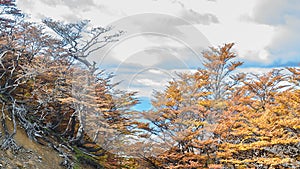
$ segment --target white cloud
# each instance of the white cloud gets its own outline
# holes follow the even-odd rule
[[[201,14],[191,9],[183,9],[185,10],[181,10],[180,14],[180,18],[181,17],[187,21],[192,24],[198,24],[209,25],[213,23],[219,23],[219,21],[217,17],[213,14],[209,13]]]
[[[248,73],[261,74],[266,73],[272,70],[274,68],[262,68],[256,67],[253,67],[249,68],[239,68],[235,71],[241,73]]]
[[[206,25],[197,25],[197,27],[208,39],[213,46],[217,46],[225,43],[236,42],[235,50],[239,53],[240,57],[254,61],[259,61],[267,63],[273,61],[267,48],[276,32],[273,26],[254,23],[249,21],[246,16],[251,16],[258,1],[252,0],[243,1],[235,0],[229,0],[227,1],[218,1],[213,3],[205,1],[199,1],[198,4],[194,1],[184,1],[185,6],[198,12],[205,12],[214,14],[219,20],[220,24]]]
[[[155,35],[146,35],[141,34],[139,37],[139,35],[123,39],[119,42],[113,45],[113,49],[112,47],[109,52],[111,52],[110,56],[114,57],[116,59],[121,63],[127,62],[126,63],[140,64],[144,66],[152,66],[160,62],[164,54],[164,53],[170,53],[167,48],[183,47],[183,45],[178,42],[163,36]],[[161,55],[154,55],[148,54],[147,56],[147,51],[151,51],[152,50],[158,50]]]
[[[162,86],[164,85],[160,82],[157,82],[150,79],[137,79],[137,82],[146,86],[152,86],[153,87]]]
[[[130,0],[122,1],[118,0],[102,1],[91,0],[84,1],[83,5],[78,4],[76,0],[69,0],[72,4],[57,0],[53,1],[45,0],[38,1],[30,0],[19,0],[17,4],[26,12],[31,13],[33,18],[52,17],[56,19],[71,21],[78,19],[90,19],[92,24],[101,26],[112,25],[127,32],[115,46],[109,46],[111,50],[103,49],[89,59],[99,61],[108,71],[113,71],[117,74],[116,81],[124,80],[120,88],[141,91],[141,96],[149,96],[153,88],[160,90],[166,81],[171,80],[175,70],[181,72],[201,65],[201,51],[209,45],[216,46],[231,42],[236,42],[235,49],[243,61],[258,62],[269,64],[282,59],[286,62],[299,60],[300,51],[297,46],[300,41],[299,31],[300,27],[300,3],[292,0],[268,0],[264,1],[258,0],[220,0],[216,1],[200,0],[155,0]],[[267,70],[260,68],[247,68],[242,71],[258,72]],[[158,15],[146,15],[153,12]],[[152,35],[145,35],[152,31]]]
[[[267,25],[274,27],[275,32],[270,41],[268,45],[268,50],[272,55],[272,59],[279,63],[284,64],[290,62],[300,62],[299,56],[300,52],[298,45],[300,42],[300,36],[299,32],[300,26],[300,1],[290,0],[278,0],[274,1],[270,0],[266,0],[264,1],[260,1],[256,4],[253,15],[249,17],[254,23],[257,23]]]
[[[163,72],[159,70],[155,69],[153,69],[149,70],[150,73],[157,74],[162,74]]]
[[[42,18],[49,17],[51,17],[55,19],[61,20],[65,19],[66,16],[70,16],[74,13],[73,12],[68,6],[61,4],[51,5],[47,5],[43,3],[43,1],[24,0],[20,1],[17,1],[19,7],[25,12],[31,15],[33,21],[39,22]],[[75,14],[74,18],[76,18],[78,19]],[[70,21],[74,21],[73,19]]]
[[[258,1],[255,6],[254,12],[252,16],[252,19],[256,22],[264,24],[275,25],[281,25],[286,23],[286,19],[287,17],[295,15],[299,17],[300,3],[300,1],[294,0],[266,0],[262,1]]]
[[[204,34],[213,45],[214,46],[223,45],[221,44],[234,42],[236,44],[234,48],[238,53],[240,57],[243,57],[251,61],[255,60],[257,61],[270,62],[272,58],[265,58],[269,56],[265,55],[264,54],[264,58],[261,58],[261,55],[251,55],[251,53],[261,53],[261,51],[265,51],[265,54],[269,52],[266,51],[271,40],[275,33],[274,28],[270,26],[266,25],[258,25],[253,23],[247,22],[241,22],[237,20],[230,23],[226,23],[218,25],[204,26],[197,26]]]
[[[259,59],[264,60],[266,60],[267,62],[269,55],[270,57],[270,55],[269,51],[268,51],[264,49],[260,51],[259,51],[258,55]]]

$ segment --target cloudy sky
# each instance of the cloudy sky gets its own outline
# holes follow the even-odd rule
[[[47,17],[68,22],[74,22],[78,20],[87,19],[95,26],[113,26],[115,30],[123,30],[127,32],[121,37],[119,42],[112,44],[93,55],[89,59],[97,62],[100,68],[116,74],[114,81],[123,81],[119,87],[128,90],[139,91],[139,97],[143,99],[143,104],[137,109],[144,109],[148,107],[149,100],[153,89],[162,90],[167,81],[175,77],[173,72],[193,71],[201,66],[201,52],[209,46],[219,46],[225,43],[235,42],[235,50],[239,54],[239,59],[246,62],[240,71],[263,71],[273,67],[298,66],[300,62],[300,0],[294,0],[179,0],[78,0],[18,0],[18,7],[30,15],[33,20],[38,22],[43,18]]]

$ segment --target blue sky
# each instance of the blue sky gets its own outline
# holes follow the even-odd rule
[[[86,19],[90,20],[93,26],[102,26],[113,25],[115,30],[123,30],[127,32],[121,37],[119,42],[110,45],[93,55],[89,59],[97,62],[99,67],[116,74],[114,81],[123,81],[118,88],[139,92],[138,96],[141,100],[141,105],[134,107],[139,110],[148,109],[153,89],[163,90],[167,82],[176,76],[174,72],[194,72],[197,67],[201,67],[201,52],[209,46],[219,46],[223,44],[232,42],[236,44],[234,48],[240,60],[246,62],[239,71],[261,72],[272,68],[290,66],[299,66],[300,57],[300,1],[296,0],[196,0],[111,0],[107,1],[89,0],[18,0],[18,5],[21,9],[30,15],[32,20],[38,22],[45,17],[50,17],[68,22]]]
[[[151,102],[150,98],[146,97],[141,97],[139,98],[140,100],[140,104],[135,105],[133,108],[133,110],[141,111],[142,110],[147,110],[151,109]]]

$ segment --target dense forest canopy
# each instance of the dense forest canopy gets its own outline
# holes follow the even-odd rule
[[[0,0],[0,20],[1,24],[0,41],[0,99],[1,119],[0,148],[4,150],[11,150],[16,153],[22,148],[16,142],[14,137],[18,130],[25,130],[29,138],[41,144],[55,149],[63,158],[61,165],[67,168],[76,168],[80,162],[96,168],[242,168],[300,168],[300,67],[288,67],[280,69],[273,69],[266,73],[246,73],[235,71],[244,63],[237,60],[237,55],[232,49],[235,44],[229,43],[203,51],[203,64],[195,73],[178,73],[177,78],[169,82],[164,91],[157,91],[153,94],[152,109],[148,111],[135,111],[131,108],[139,102],[135,92],[124,91],[115,89],[116,83],[110,82],[113,75],[98,68],[87,59],[91,54],[109,44],[117,41],[124,32],[114,30],[110,27],[101,27],[91,28],[86,20],[73,23],[67,23],[47,18],[41,23],[33,23],[26,20],[22,11],[18,10],[14,0]],[[12,129],[8,128],[11,123]]]

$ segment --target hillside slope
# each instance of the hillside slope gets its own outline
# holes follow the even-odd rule
[[[0,169],[20,169],[18,168],[27,169],[62,169],[66,168],[61,165],[64,160],[57,151],[50,147],[42,145],[33,141],[29,139],[25,132],[22,128],[18,127],[16,132],[15,139],[17,144],[20,148],[17,152],[10,149],[5,150],[0,149]],[[74,165],[74,167],[81,168],[89,169],[89,166],[83,166],[79,163]],[[0,136],[3,137],[3,129],[1,125],[0,130]],[[13,129],[11,124],[8,120],[8,124],[9,129]],[[71,152],[67,155],[74,156]]]

